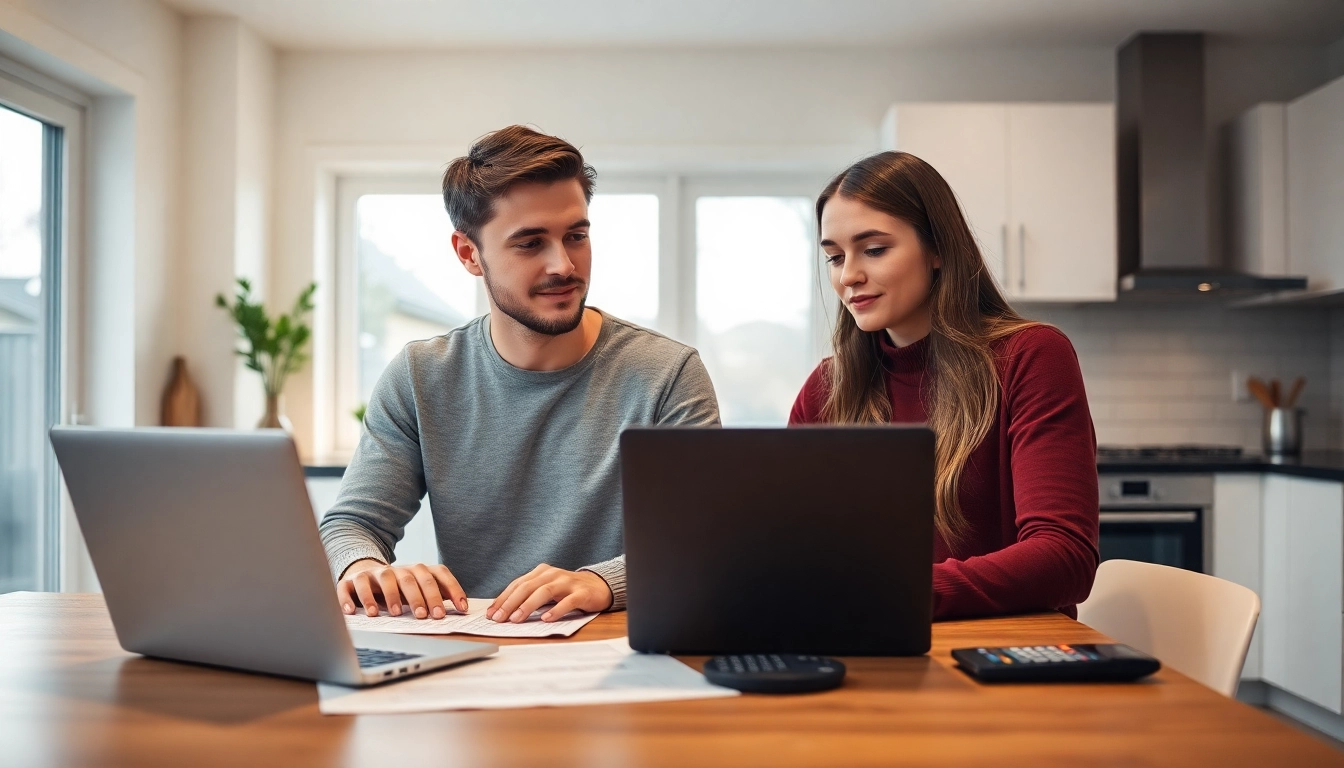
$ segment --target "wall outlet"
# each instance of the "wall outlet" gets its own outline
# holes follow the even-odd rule
[[[1248,375],[1239,370],[1232,370],[1231,375],[1232,401],[1236,403],[1251,402],[1251,395],[1247,387]]]

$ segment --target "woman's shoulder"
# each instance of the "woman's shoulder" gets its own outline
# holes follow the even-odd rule
[[[833,364],[833,357],[827,357],[816,366],[805,381],[796,398],[789,417],[789,424],[815,423],[821,420],[820,414],[828,394],[830,375],[830,369]]]
[[[1005,389],[1044,386],[1048,388],[1062,386],[1066,381],[1081,380],[1080,364],[1072,343],[1060,329],[1044,323],[1033,323],[1017,329],[995,344],[995,353]]]
[[[1044,323],[1028,323],[1005,336],[992,345],[997,355],[1006,358],[1026,356],[1039,356],[1052,357],[1060,355],[1076,357],[1072,344],[1066,335],[1057,327]]]

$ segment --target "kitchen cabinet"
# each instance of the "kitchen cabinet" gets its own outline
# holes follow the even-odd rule
[[[1344,711],[1344,483],[1273,475],[1266,475],[1263,481],[1263,503],[1261,650],[1261,677],[1267,682],[1338,714]]]
[[[1344,77],[1289,103],[1286,116],[1287,148],[1288,249],[1290,269],[1309,277],[1308,289],[1314,291],[1344,291],[1344,217],[1339,214],[1344,208]]]
[[[956,194],[991,272],[1010,300],[1050,302],[1094,302],[1115,300],[1117,283],[1114,109],[1111,104],[922,103],[893,105],[882,124],[882,148],[909,152],[929,162],[948,182]]]
[[[1262,570],[1263,526],[1263,478],[1256,474],[1221,474],[1214,477],[1214,491],[1211,557],[1211,575],[1245,586],[1262,597],[1262,615],[1254,632],[1243,669],[1242,679],[1262,680],[1262,647],[1264,631]]]
[[[1232,122],[1229,133],[1228,195],[1229,199],[1228,246],[1231,266],[1250,273],[1268,276],[1306,276],[1310,294],[1344,293],[1344,219],[1338,212],[1344,209],[1344,77],[1289,103],[1259,104]]]

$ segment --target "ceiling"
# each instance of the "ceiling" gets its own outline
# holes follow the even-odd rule
[[[1344,0],[568,0],[179,0],[162,0],[187,14],[238,17],[279,48],[303,50],[396,50],[518,48],[738,47],[837,46],[955,47],[964,46],[1022,47],[1041,46],[1115,47],[1136,30],[1200,30],[1248,43],[1322,45],[1344,38]]]

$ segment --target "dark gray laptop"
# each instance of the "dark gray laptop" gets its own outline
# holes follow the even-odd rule
[[[647,428],[625,430],[621,437],[629,640],[637,651],[684,654],[795,653],[838,655],[921,655],[930,649],[932,585],[934,437],[926,427],[875,426],[766,429]]]
[[[288,435],[279,429],[243,432],[207,429],[104,429],[57,426],[49,433],[121,647],[145,655],[355,686],[373,684],[486,656],[498,650],[494,644],[372,632],[348,632],[340,609],[295,448]]]

